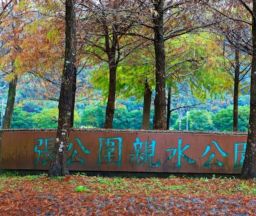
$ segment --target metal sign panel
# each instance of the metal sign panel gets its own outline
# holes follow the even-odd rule
[[[70,135],[70,141],[67,150],[67,164],[70,170],[85,171],[115,171],[138,172],[159,172],[182,173],[222,173],[233,174],[240,173],[245,154],[247,136],[244,134],[226,134],[204,133],[175,132],[141,131],[90,130],[73,130]],[[5,169],[18,169],[47,170],[49,166],[49,162],[53,156],[51,152],[54,146],[56,131],[36,131],[29,130],[25,131],[1,131],[0,154],[0,168]]]

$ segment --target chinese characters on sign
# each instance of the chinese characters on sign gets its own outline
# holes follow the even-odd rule
[[[225,144],[214,140],[205,144],[197,154],[191,154],[191,150],[193,150],[193,145],[188,143],[184,143],[182,138],[178,138],[177,143],[169,143],[169,147],[161,148],[155,139],[148,139],[144,140],[136,136],[134,141],[126,144],[121,136],[116,137],[101,137],[97,139],[98,144],[96,148],[83,141],[77,137],[70,141],[67,147],[67,166],[78,165],[82,166],[86,165],[88,161],[94,159],[93,163],[97,164],[98,167],[104,166],[108,166],[120,168],[126,163],[132,167],[136,166],[148,169],[161,169],[161,167],[164,163],[175,166],[176,169],[182,169],[184,162],[186,166],[196,167],[200,167],[203,169],[225,169],[227,165],[227,159],[232,159],[234,169],[239,169],[242,167],[245,155],[246,147],[246,143],[242,142],[237,142],[233,144],[233,152],[227,152],[224,147]],[[47,166],[52,158],[52,150],[50,150],[50,146],[54,146],[54,138],[41,138],[37,139],[34,148],[36,166]],[[129,153],[124,154],[127,150],[128,149]],[[93,154],[98,156],[94,157],[93,158]]]
[[[118,137],[114,138],[99,138],[99,147],[98,160],[98,164],[100,165],[103,163],[111,164],[115,164],[120,167],[122,164],[122,149],[123,141],[121,137]]]
[[[211,150],[212,146],[215,147],[220,154],[223,158],[227,158],[228,157],[228,153],[225,152],[216,141],[211,141],[213,142],[209,145],[207,145],[202,155],[202,159],[203,158],[207,157],[208,158],[206,162],[202,165],[206,168],[211,168],[211,166],[215,166],[222,167],[224,166],[224,162],[216,158],[216,153],[212,151]]]
[[[34,147],[34,152],[35,152],[37,156],[35,160],[35,164],[38,165],[46,166],[51,160],[52,159],[53,149],[49,150],[50,143],[53,147],[55,139],[53,138],[38,138],[36,144]],[[67,165],[69,166],[75,163],[78,163],[83,165],[85,162],[85,158],[81,155],[79,155],[78,151],[74,144],[75,143],[84,155],[89,155],[90,151],[84,146],[79,138],[75,138],[74,143],[69,143],[67,147],[67,151],[69,155],[67,159]]]
[[[34,152],[35,152],[37,157],[36,157],[35,161],[36,165],[40,164],[40,163],[44,166],[46,166],[51,159],[51,155],[49,149],[49,142],[50,144],[53,140],[54,142],[54,138],[39,138],[36,143],[34,147]]]
[[[67,164],[68,166],[73,164],[73,163],[77,162],[83,165],[84,163],[85,165],[85,158],[83,158],[81,154],[80,156],[79,154],[76,148],[75,148],[73,143],[69,143],[67,150],[69,152],[71,152],[71,154],[67,159]],[[89,155],[90,153],[90,151],[84,146],[79,138],[75,138],[75,144],[76,142],[81,151],[84,155]]]
[[[184,154],[186,150],[187,150],[191,147],[189,146],[191,145],[187,144],[182,148],[182,139],[178,139],[178,147],[176,148],[169,148],[165,151],[171,154],[168,156],[168,160],[172,160],[176,155],[177,159],[177,163],[176,166],[177,168],[181,168],[182,164],[182,158],[184,158],[187,162],[189,164],[194,164],[197,162],[193,159],[192,159],[186,155]]]
[[[144,142],[139,139],[141,138],[136,138],[136,140],[133,144],[133,153],[131,154],[130,161],[135,164],[140,165],[148,164],[149,167],[160,167],[160,161],[154,162],[154,160],[156,152],[156,141],[154,140],[150,141],[146,141]]]

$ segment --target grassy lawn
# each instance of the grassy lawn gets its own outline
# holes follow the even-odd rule
[[[200,178],[178,177],[172,175],[168,178],[123,178],[115,177],[111,178],[103,177],[91,177],[80,174],[56,178],[49,178],[45,175],[34,175],[20,176],[6,173],[0,176],[0,214],[9,215],[89,215],[95,214],[104,215],[114,215],[119,214],[126,215],[152,215],[150,214],[166,215],[167,212],[177,214],[200,215],[204,213],[216,215],[221,214],[235,214],[256,215],[256,180],[246,181],[234,178]]]

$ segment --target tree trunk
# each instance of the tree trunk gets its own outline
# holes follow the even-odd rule
[[[73,87],[72,92],[73,90],[73,99],[72,106],[71,121],[70,119],[71,123],[71,128],[75,127],[74,126],[74,123],[75,119],[74,121],[75,106],[76,92],[77,75],[77,71],[75,71],[76,74],[75,75]]]
[[[233,107],[233,131],[236,132],[238,131],[238,107],[239,89],[239,85],[240,65],[239,55],[239,51],[237,48],[235,51],[235,69],[234,84]]]
[[[147,130],[151,129],[150,128],[150,114],[151,102],[152,92],[151,90],[148,82],[146,78],[145,82],[144,97],[143,114],[143,116],[142,129]]]
[[[164,34],[164,29],[163,27],[164,23],[163,19],[164,9],[164,0],[159,0],[154,2],[154,8],[157,13],[153,15],[154,31],[154,38],[155,60],[155,64],[156,72],[155,70],[156,84],[156,94],[154,103],[155,105],[154,129],[160,129],[165,130],[166,128],[166,104],[165,81],[165,57]]]
[[[168,93],[167,108],[167,129],[168,131],[170,127],[171,115],[171,87],[168,88]]]
[[[74,6],[74,0],[66,0],[65,3],[66,10],[65,21],[65,55],[64,68],[62,76],[61,87],[59,102],[59,113],[58,126],[55,147],[54,152],[55,157],[51,162],[49,172],[49,176],[62,176],[68,173],[68,170],[66,166],[66,151],[69,138],[69,134],[72,122],[71,121],[72,112],[74,101],[74,94],[76,74],[76,68],[75,64],[76,60],[76,26]]]
[[[106,109],[105,122],[105,126],[103,126],[107,129],[113,128],[113,122],[115,109],[116,91],[116,75],[117,77],[116,70],[117,68],[115,64],[113,59],[111,59],[109,65],[109,88],[107,105]]]
[[[14,108],[16,92],[17,83],[18,79],[16,75],[13,80],[9,83],[8,95],[6,109],[5,108],[5,113],[3,123],[3,129],[9,129],[11,126],[12,117]]]
[[[249,126],[246,151],[245,158],[242,170],[242,177],[245,178],[255,178],[256,176],[256,22],[255,18],[252,18],[252,34],[253,54],[252,58],[251,79],[250,100],[250,109]],[[253,0],[253,16],[256,17],[256,0]]]

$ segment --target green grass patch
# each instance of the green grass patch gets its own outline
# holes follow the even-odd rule
[[[98,177],[97,180],[98,183],[103,184],[110,186],[116,186],[120,185],[124,183],[124,180],[120,178],[108,178]]]
[[[88,187],[81,185],[75,187],[75,192],[89,192],[90,190]]]

